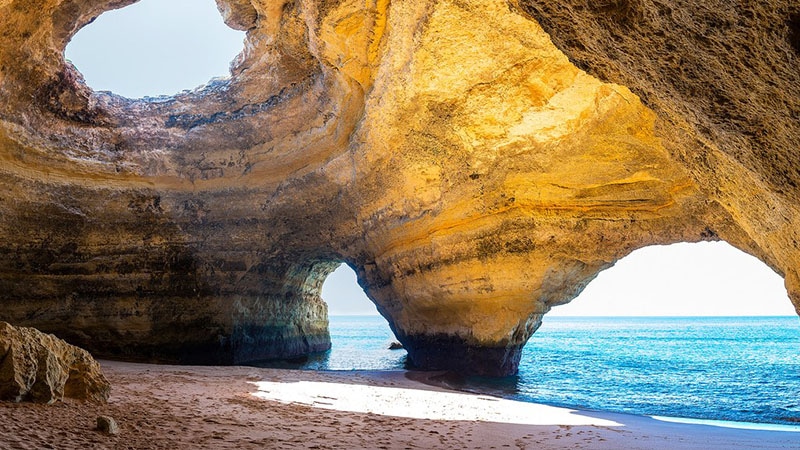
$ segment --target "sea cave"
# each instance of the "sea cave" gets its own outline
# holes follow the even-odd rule
[[[500,376],[516,373],[521,350],[551,308],[572,301],[599,273],[635,250],[649,245],[723,240],[761,260],[784,279],[790,300],[800,308],[797,136],[800,132],[800,106],[796,11],[791,2],[730,8],[705,4],[696,15],[685,15],[682,1],[608,2],[585,8],[579,0],[557,3],[524,0],[387,2],[217,0],[226,26],[245,33],[243,49],[230,66],[230,76],[172,95],[136,98],[91,89],[63,53],[72,36],[104,12],[133,1],[8,0],[0,3],[0,174],[0,320],[52,333],[103,358],[201,364],[237,364],[306,354],[328,348],[327,312],[319,295],[324,278],[341,262],[347,262],[418,368]]]

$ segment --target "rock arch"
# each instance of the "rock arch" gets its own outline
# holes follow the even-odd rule
[[[311,351],[326,346],[325,314],[317,302],[321,280],[333,261],[347,260],[418,366],[497,375],[514,373],[521,348],[551,306],[570,301],[599,271],[636,248],[656,243],[724,239],[755,255],[786,276],[790,294],[798,305],[793,189],[739,175],[758,168],[758,160],[730,160],[708,140],[681,139],[680,116],[651,111],[625,86],[601,82],[574,66],[523,8],[501,1],[338,2],[218,0],[227,24],[247,31],[247,46],[227,81],[174,97],[136,101],[90,91],[61,55],[70,35],[105,9],[124,6],[128,1],[1,1],[0,101],[0,319],[41,327],[103,356],[199,362],[241,363],[274,353]],[[736,206],[765,198],[752,212]],[[701,143],[705,160],[691,159]]]

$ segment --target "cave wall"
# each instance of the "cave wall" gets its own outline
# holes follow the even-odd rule
[[[567,26],[558,38],[564,11],[533,2],[479,1],[313,1],[217,0],[227,24],[248,32],[243,53],[232,63],[231,78],[173,97],[133,100],[90,90],[62,55],[70,36],[104,10],[124,6],[129,1],[8,0],[0,3],[0,209],[0,320],[50,331],[103,357],[199,363],[237,363],[300,355],[329,348],[326,308],[319,295],[324,277],[343,260],[355,268],[363,287],[408,350],[410,361],[418,367],[495,375],[515,373],[521,348],[552,306],[569,302],[602,270],[635,249],[652,244],[724,239],[755,255],[783,274],[797,306],[794,184],[796,168],[787,166],[782,179],[767,161],[792,156],[790,145],[752,150],[748,157],[732,150],[746,135],[699,133],[703,108],[652,100],[679,98],[649,78],[614,59],[617,55],[590,48],[581,57],[572,52],[575,32],[587,39],[598,34]],[[773,114],[793,114],[789,104]],[[790,75],[775,75],[791,86]],[[618,66],[617,73],[596,68]]]
[[[733,243],[766,262],[785,278],[787,288],[797,310],[800,287],[798,241],[798,207],[800,171],[797,137],[800,132],[800,6],[794,1],[752,1],[614,0],[595,2],[572,0],[558,3],[532,0],[520,0],[513,3],[515,8],[540,23],[575,65],[603,80],[627,85],[659,118],[658,126],[671,157],[687,170],[703,192],[726,209],[754,242],[755,247],[734,239]]]

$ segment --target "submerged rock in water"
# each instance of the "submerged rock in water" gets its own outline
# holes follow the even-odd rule
[[[0,322],[0,400],[13,401],[30,401],[40,403],[52,403],[65,397],[69,398],[99,402],[106,402],[110,392],[110,385],[104,376],[98,364],[87,351],[67,343],[55,337],[32,328],[14,327],[5,322]]]
[[[403,349],[404,347],[402,343],[396,341],[392,341],[394,342],[391,342],[388,348],[390,350],[396,350]]]

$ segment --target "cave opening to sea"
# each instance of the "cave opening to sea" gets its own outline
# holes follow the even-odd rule
[[[480,380],[474,388],[495,390],[509,397],[563,406],[686,419],[724,421],[723,426],[745,426],[750,423],[792,425],[800,422],[800,406],[792,393],[800,391],[800,322],[788,297],[782,278],[759,260],[721,241],[646,247],[633,252],[602,273],[571,303],[556,307],[544,317],[542,327],[528,340],[513,387]]]
[[[379,314],[374,303],[369,299],[358,282],[356,272],[348,265],[342,262],[325,280],[322,287],[321,296],[328,306],[329,327],[332,348],[327,352],[309,358],[303,362],[301,368],[310,369],[339,370],[388,370],[405,369],[407,353],[403,348],[397,348],[397,341],[385,318]]]
[[[204,85],[216,78],[229,78],[229,65],[243,49],[244,32],[226,26],[214,0],[141,0],[133,4],[120,9],[105,12],[83,27],[72,38],[65,49],[65,57],[81,72],[87,85],[95,91],[109,91],[127,98],[169,96]]]
[[[724,242],[702,242],[649,247],[635,251],[598,276],[573,303],[555,307],[544,318],[542,327],[527,341],[517,376],[501,378],[449,377],[443,381],[447,387],[519,400],[565,407],[657,416],[665,420],[700,420],[717,426],[752,427],[800,431],[800,405],[791,393],[800,391],[800,322],[788,298],[781,278],[762,262]],[[344,263],[324,281],[322,296],[329,308],[333,350],[303,363],[299,368],[317,370],[394,370],[406,368],[404,351],[387,350],[395,336],[358,284],[353,270]]]

